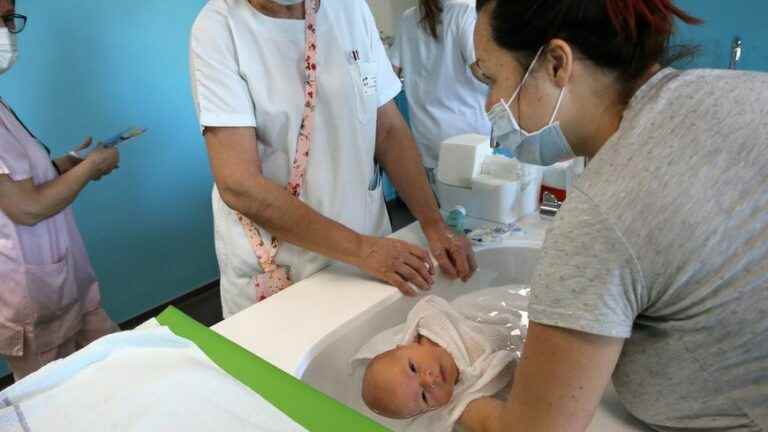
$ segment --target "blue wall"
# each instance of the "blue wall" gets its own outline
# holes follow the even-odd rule
[[[401,113],[410,128],[410,114],[409,110],[406,96],[404,91],[403,91],[397,95],[395,99],[396,104]],[[383,182],[383,187],[385,198],[388,201],[394,200],[397,196],[397,192],[394,186],[391,181],[385,172]]]
[[[44,0],[17,0],[17,12],[30,16],[28,26],[19,38],[20,56],[17,66],[0,78],[0,93],[34,132],[57,154],[65,153],[88,135],[105,138],[131,125],[148,127],[150,131],[141,138],[122,147],[120,169],[110,176],[88,186],[74,206],[79,225],[102,286],[104,306],[115,321],[122,321],[202,285],[218,277],[213,244],[210,196],[212,181],[203,141],[198,131],[188,78],[188,32],[205,0],[144,0],[140,1],[90,0],[73,3]]]
[[[768,71],[768,32],[765,21],[768,17],[768,1],[764,0],[677,0],[676,4],[691,14],[706,21],[702,26],[679,25],[677,38],[678,42],[699,44],[702,50],[687,67],[727,68],[730,57],[731,41],[736,34],[744,39],[744,53],[738,69]]]

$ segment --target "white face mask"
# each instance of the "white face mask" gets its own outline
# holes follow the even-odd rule
[[[7,72],[12,67],[16,61],[18,54],[16,39],[16,35],[11,33],[10,32],[7,27],[0,27],[0,74]]]
[[[565,95],[565,88],[562,89],[552,116],[548,125],[538,131],[531,133],[524,131],[520,126],[510,108],[511,104],[519,94],[540,56],[543,51],[543,46],[537,54],[532,63],[509,102],[499,101],[487,114],[493,128],[492,142],[504,147],[522,162],[535,165],[548,166],[561,161],[574,158],[575,154],[569,145],[560,127],[559,122],[554,122]]]

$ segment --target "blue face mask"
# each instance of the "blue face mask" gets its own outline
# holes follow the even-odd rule
[[[537,54],[511,99],[507,103],[502,99],[487,114],[493,128],[492,137],[492,142],[507,149],[515,157],[522,162],[535,165],[548,166],[558,162],[574,158],[574,153],[561,130],[559,122],[554,122],[565,95],[565,88],[562,89],[552,116],[548,125],[538,131],[531,133],[523,131],[509,107],[521,91],[543,50],[543,47]]]

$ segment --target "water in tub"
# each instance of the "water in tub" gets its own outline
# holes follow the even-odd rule
[[[513,367],[502,367],[500,363],[507,365],[516,361],[519,357],[522,344],[527,332],[528,324],[527,308],[529,291],[528,285],[508,285],[506,286],[481,289],[458,297],[450,303],[450,307],[462,317],[481,326],[483,337],[489,339],[483,342],[496,353],[489,355],[484,355],[480,361],[473,360],[472,379],[479,381],[481,376],[490,375],[496,376],[496,383],[479,387],[474,385],[456,386],[456,391],[450,402],[439,409],[408,420],[400,420],[386,419],[375,414],[361,404],[358,406],[368,414],[394,430],[443,432],[451,429],[451,423],[447,418],[460,416],[460,411],[468,399],[479,397],[478,393],[492,389],[499,398],[504,398],[508,392]],[[384,332],[361,349],[356,358],[367,358],[387,350],[384,346],[392,344],[393,340],[404,338],[404,326],[400,325]],[[353,377],[355,388],[361,388],[366,362],[353,361]],[[445,335],[445,340],[461,340],[465,343],[472,344],[471,338]],[[470,369],[464,364],[466,372],[470,375]],[[457,365],[462,362],[455,358]]]

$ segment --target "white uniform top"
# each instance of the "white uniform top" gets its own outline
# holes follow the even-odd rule
[[[317,15],[318,63],[318,94],[315,128],[302,200],[323,215],[366,235],[386,235],[390,228],[380,184],[370,191],[369,183],[373,177],[377,110],[400,93],[401,87],[391,68],[369,8],[363,0],[323,1]],[[274,19],[261,14],[245,0],[211,0],[200,13],[192,30],[190,51],[192,87],[201,126],[253,127],[257,130],[263,175],[281,185],[287,185],[304,107],[304,20]],[[213,202],[216,248],[221,274],[222,299],[225,317],[256,303],[256,292],[248,281],[261,268],[241,225],[214,188]],[[302,280],[326,266],[329,259],[282,242],[277,258],[278,264],[290,266],[293,281]],[[271,236],[262,228],[262,236],[268,241]],[[360,60],[352,59],[354,51]]]
[[[417,7],[405,11],[400,20],[399,31],[392,52],[392,63],[403,70],[406,94],[409,104],[413,134],[422,154],[425,167],[436,169],[440,143],[450,137],[467,133],[490,134],[490,126],[484,106],[488,88],[474,78],[469,67],[475,60],[473,36],[476,19],[475,4],[474,0],[443,0],[442,24],[438,28],[439,40],[435,40],[420,23],[420,14]]]

